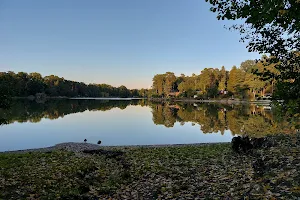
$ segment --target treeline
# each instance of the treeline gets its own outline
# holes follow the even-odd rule
[[[268,64],[268,58],[264,55],[258,62],[251,60],[247,60],[241,63],[240,67],[233,66],[230,71],[226,71],[224,65],[221,69],[215,68],[206,68],[198,75],[194,74],[191,76],[186,76],[183,74],[177,78],[171,71],[164,74],[158,74],[154,76],[153,81],[152,89],[148,95],[152,97],[164,97],[166,98],[174,96],[181,97],[194,97],[195,94],[199,98],[215,98],[219,97],[222,98],[235,96],[235,98],[248,99],[252,99],[264,96],[268,93],[271,96],[274,92],[276,80],[276,77],[279,73],[274,64]]]
[[[35,95],[39,93],[43,93],[51,97],[56,97],[60,96],[69,97],[139,97],[144,96],[145,90],[128,89],[124,86],[116,87],[106,84],[86,84],[82,82],[77,82],[64,79],[64,78],[53,75],[42,77],[42,75],[38,73],[27,73],[23,72],[15,73],[10,71],[8,72],[0,72],[0,84],[1,96],[6,95],[17,97],[26,97],[31,95]]]

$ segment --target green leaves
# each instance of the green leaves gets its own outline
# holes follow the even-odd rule
[[[231,29],[241,31],[241,42],[248,42],[247,48],[251,52],[258,52],[262,54],[267,53],[277,60],[269,63],[275,64],[282,75],[280,79],[276,82],[283,85],[287,82],[291,83],[286,87],[277,88],[278,91],[288,95],[281,95],[280,98],[299,99],[298,91],[293,88],[300,88],[300,80],[299,82],[300,73],[299,58],[296,56],[300,50],[300,18],[299,1],[295,0],[255,1],[241,0],[237,1],[219,0],[217,1],[210,1],[211,6],[210,10],[217,13],[217,19],[220,20],[228,19],[229,20],[244,19],[244,24],[231,26]],[[294,96],[295,92],[298,96]],[[289,91],[288,87],[291,88]]]

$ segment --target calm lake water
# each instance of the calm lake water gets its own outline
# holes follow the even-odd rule
[[[69,100],[50,100],[42,103],[38,103],[34,101],[22,100],[15,101],[9,110],[0,110],[0,118],[3,122],[5,118],[7,124],[0,125],[0,151],[14,150],[46,147],[65,142],[83,142],[84,138],[90,143],[97,143],[98,139],[102,141],[102,145],[141,145],[164,144],[210,143],[213,142],[229,142],[234,135],[239,134],[246,134],[256,136],[281,132],[289,132],[292,128],[284,121],[277,120],[269,106],[245,105],[227,105],[203,103],[192,103],[188,104],[180,103],[151,103],[145,100],[97,100],[71,99]]]

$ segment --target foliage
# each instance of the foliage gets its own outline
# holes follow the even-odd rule
[[[159,74],[154,76],[153,81],[153,85],[152,89],[153,89],[156,95],[165,97],[169,97],[169,94],[172,92],[174,92],[175,84],[176,86],[176,81],[177,81],[175,76],[174,73],[168,72],[164,73],[166,74]]]
[[[152,88],[154,92],[149,96],[156,97],[164,97],[175,96],[174,93],[179,92],[178,96],[192,98],[195,94],[199,97],[208,98],[224,97],[224,92],[232,94],[236,97],[254,99],[258,95],[263,96],[267,93],[273,94],[275,82],[275,77],[280,74],[273,64],[267,63],[267,57],[263,56],[265,58],[258,62],[251,60],[247,60],[241,63],[240,67],[233,66],[230,71],[226,71],[224,65],[220,70],[216,68],[206,68],[198,75],[194,74],[191,76],[180,75],[179,77],[175,77],[174,73],[168,72],[164,74],[158,74],[154,76]],[[266,71],[273,74],[269,76],[265,75]]]
[[[299,13],[300,4],[299,0],[284,0],[268,1],[240,0],[232,2],[225,0],[210,0],[211,10],[212,11],[217,13],[217,18],[222,20],[226,19],[231,20],[243,19],[245,23],[240,26],[236,25],[232,28],[238,29],[241,33],[243,35],[242,40],[248,40],[248,47],[249,51],[256,51],[260,53],[269,53],[270,55],[280,59],[286,57],[288,53],[300,47],[299,33],[300,27],[300,11]]]
[[[267,59],[263,59],[262,63],[266,61],[268,66],[272,65],[278,71],[271,70],[265,67],[262,73],[264,78],[268,78],[272,85],[272,90],[276,81],[275,93],[276,91],[276,98],[286,100],[283,102],[287,105],[293,105],[293,103],[289,103],[289,101],[295,102],[300,96],[300,52],[300,0],[280,0],[266,1],[244,0],[231,1],[225,0],[209,0],[211,7],[211,11],[216,12],[218,19],[237,20],[242,20],[244,23],[240,25],[233,25],[231,28],[239,31],[242,36],[241,40],[248,43],[247,47],[249,51],[263,54],[267,53],[270,57]],[[300,111],[292,107],[296,112]]]
[[[6,96],[8,92],[10,96],[19,97],[26,97],[31,95],[35,95],[39,93],[44,93],[49,96],[54,97],[60,96],[71,97],[140,97],[140,93],[137,89],[131,90],[127,89],[125,86],[115,87],[105,84],[87,84],[80,82],[71,81],[57,76],[52,75],[43,77],[38,73],[32,73],[28,74],[24,72],[15,73],[13,72],[0,72],[0,87],[4,85],[6,90],[1,89],[0,96],[5,90]],[[148,91],[143,89],[144,94]]]

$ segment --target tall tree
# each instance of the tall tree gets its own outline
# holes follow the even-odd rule
[[[242,95],[243,95],[244,90],[246,90],[244,83],[245,77],[245,73],[241,70],[235,66],[234,65],[229,74],[228,85],[228,87],[227,85],[229,91],[235,94]]]
[[[247,60],[243,62],[242,62],[240,66],[240,68],[242,71],[250,73],[253,68],[256,64],[256,61],[252,60]]]
[[[162,96],[164,91],[164,87],[163,89],[164,83],[164,74],[158,74],[154,76],[153,79],[153,84],[152,88],[155,92],[157,95]]]
[[[229,74],[228,84],[227,87],[230,92],[235,93],[235,87],[238,81],[237,78],[238,78],[237,75],[237,67],[235,66],[233,66]]]
[[[164,94],[167,96],[169,96],[170,93],[174,91],[175,84],[176,80],[176,75],[175,77],[174,73],[170,72],[166,72],[164,76],[164,87],[163,85]]]
[[[246,88],[248,88],[253,95],[252,99],[254,99],[256,95],[258,92],[263,90],[265,86],[265,83],[256,75],[251,73],[247,73],[246,75],[244,84]]]
[[[224,66],[222,66],[220,73],[220,79],[218,89],[221,90],[226,90],[227,82],[227,78],[228,80],[227,75],[227,73]]]

